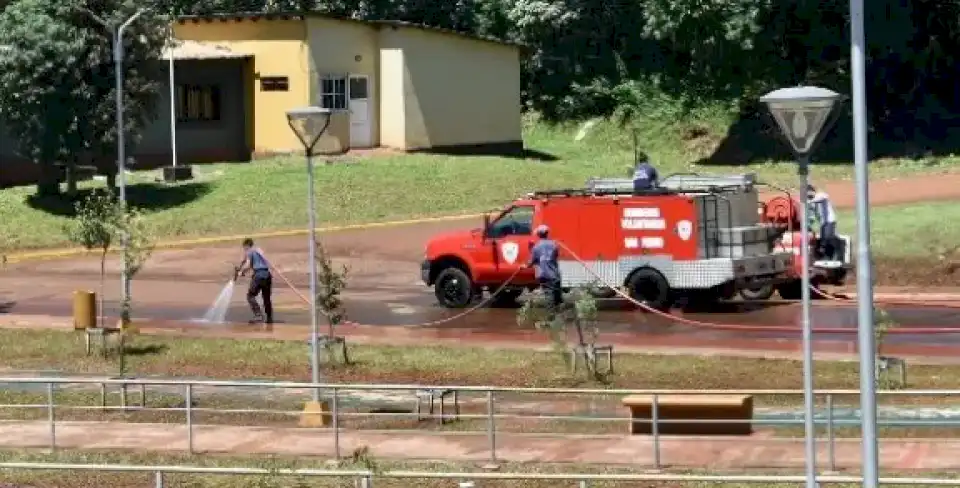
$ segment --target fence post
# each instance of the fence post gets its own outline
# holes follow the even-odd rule
[[[580,488],[588,488],[588,482],[584,480],[580,480],[578,485],[579,487]]]
[[[833,395],[827,393],[826,402],[828,449],[828,468],[831,473],[837,472],[836,466],[835,449],[835,443],[834,420],[833,416],[834,412],[833,403]]]
[[[193,395],[193,385],[189,383],[184,386],[186,387],[185,396],[186,421],[187,435],[188,453],[192,454],[194,453],[193,422],[193,413],[192,409]]]
[[[155,474],[154,479],[155,483],[155,488],[164,488],[164,480],[163,473],[159,471],[158,470]]]
[[[661,467],[660,435],[659,434],[659,400],[658,395],[654,394],[652,397],[651,412],[651,429],[653,448],[654,466],[654,470],[659,471]]]
[[[338,388],[333,388],[332,391],[331,408],[334,450],[334,459],[339,461],[341,457],[340,445],[339,422]]]
[[[486,467],[488,469],[497,469],[496,436],[495,413],[495,409],[494,390],[487,390],[487,423],[490,458],[489,463]]]
[[[51,451],[55,451],[57,447],[56,432],[55,398],[54,387],[54,383],[47,383],[47,393],[49,425],[50,443],[50,447]]]

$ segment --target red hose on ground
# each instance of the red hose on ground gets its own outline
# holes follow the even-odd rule
[[[704,329],[724,331],[767,332],[794,332],[799,333],[803,330],[799,327],[770,326],[751,324],[721,324],[689,319],[658,310],[634,299],[614,285],[608,283],[574,252],[562,242],[557,243],[566,251],[602,284],[613,290],[619,295],[645,311],[653,314],[682,324]],[[926,327],[924,328],[890,328],[887,332],[888,334],[911,335],[951,334],[960,334],[960,328],[938,328]],[[857,328],[819,327],[813,327],[812,332],[822,334],[857,334]]]
[[[874,302],[881,305],[885,304],[888,305],[918,307],[923,308],[925,307],[951,309],[960,309],[960,305],[929,300],[925,301],[921,300],[886,300],[874,299]],[[823,290],[811,286],[811,292],[825,299],[841,303],[852,304],[857,303],[857,300],[832,294]]]

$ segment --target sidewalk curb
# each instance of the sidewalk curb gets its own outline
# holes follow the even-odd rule
[[[240,235],[227,235],[158,242],[154,249],[169,249],[221,243],[234,241],[239,242],[245,238],[261,239],[282,237],[305,236],[310,232],[306,229],[291,229],[278,231],[255,233]],[[484,214],[459,214],[455,215],[404,220],[335,226],[317,228],[317,232],[323,233],[414,225],[429,223],[463,220],[480,217]],[[20,252],[6,255],[6,263],[13,264],[34,261],[63,258],[89,254],[91,252],[81,248],[62,248],[44,250]],[[118,252],[115,248],[112,252]]]

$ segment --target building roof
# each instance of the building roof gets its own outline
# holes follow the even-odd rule
[[[230,20],[274,20],[278,19],[291,20],[299,20],[309,17],[318,17],[347,22],[359,23],[376,27],[402,27],[449,34],[465,38],[521,48],[526,49],[526,45],[489,36],[481,36],[456,30],[397,20],[363,20],[317,12],[307,12],[305,13],[238,13],[178,16],[178,21],[183,22],[190,20],[195,21],[205,20],[210,21],[219,20],[225,21]]]
[[[227,47],[212,43],[189,40],[181,40],[173,39],[173,46],[167,46],[162,50],[161,59],[165,60],[169,60],[172,54],[173,60],[202,60],[225,59],[233,59],[250,57],[249,54],[235,52]]]

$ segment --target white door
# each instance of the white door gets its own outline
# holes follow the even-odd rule
[[[372,123],[370,114],[369,77],[362,75],[351,75],[349,79],[349,100],[350,122],[350,146],[353,148],[365,148],[372,146]]]

